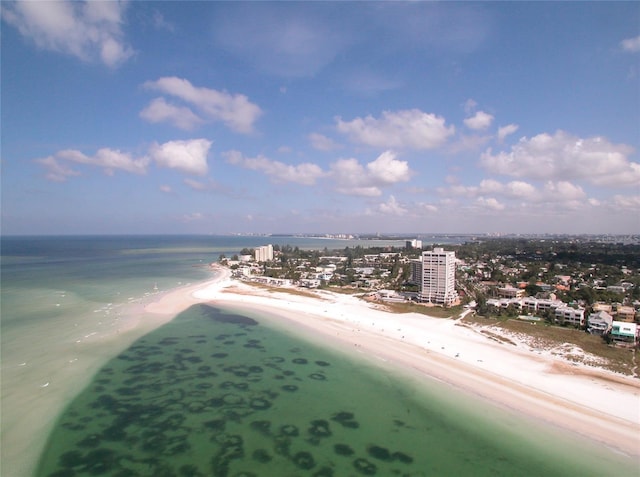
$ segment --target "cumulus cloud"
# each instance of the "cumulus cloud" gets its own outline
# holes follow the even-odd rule
[[[505,138],[509,135],[510,135],[516,132],[519,128],[519,126],[515,124],[508,124],[508,125],[500,127],[499,127],[498,131],[497,136],[498,143],[503,143]]]
[[[113,175],[117,169],[132,173],[141,174],[145,174],[150,161],[148,157],[133,158],[129,153],[124,153],[118,150],[107,148],[101,148],[92,156],[88,156],[77,150],[68,149],[60,151],[55,155],[55,159],[84,164],[102,168],[106,174]]]
[[[184,106],[177,106],[167,103],[165,99],[161,97],[155,99],[145,108],[140,113],[140,117],[152,123],[164,122],[168,122],[181,129],[186,130],[191,130],[204,123],[204,120],[198,116],[190,109]]]
[[[491,197],[487,198],[483,197],[477,197],[476,204],[481,207],[493,210],[500,211],[505,209],[505,205],[500,202],[496,199]]]
[[[446,126],[444,118],[430,113],[425,113],[417,109],[412,110],[384,111],[379,119],[369,116],[363,118],[359,117],[349,121],[343,121],[340,117],[336,117],[337,130],[348,136],[351,141],[377,147],[391,148],[432,149],[443,145],[455,131],[454,126]]]
[[[552,197],[554,201],[561,202],[583,200],[586,198],[586,194],[582,188],[567,181],[563,181],[555,182],[549,181],[545,183],[544,188],[545,196],[548,201]]]
[[[393,215],[402,216],[408,213],[408,209],[402,206],[396,199],[392,194],[388,201],[378,205],[378,209],[381,213],[389,215]]]
[[[156,98],[140,113],[141,117],[151,122],[167,121],[184,129],[189,129],[203,122],[220,121],[234,131],[241,133],[249,133],[253,131],[254,124],[262,114],[261,108],[249,100],[244,94],[234,94],[204,87],[193,86],[188,80],[176,77],[163,77],[157,80],[144,83],[144,88],[166,94],[184,102],[188,106],[177,106],[168,104],[163,98]],[[199,114],[195,113],[192,108],[196,109]]]
[[[47,158],[36,159],[36,161],[47,169],[46,179],[58,182],[66,181],[70,177],[80,175],[80,172],[71,168],[70,164],[81,164],[101,168],[108,175],[112,175],[118,170],[136,174],[146,174],[152,161],[163,167],[173,168],[194,174],[203,174],[207,172],[206,158],[211,142],[205,139],[196,139],[181,141],[172,141],[162,144],[153,144],[149,150],[149,154],[139,157],[135,157],[128,153],[116,149],[106,148],[101,148],[92,156],[87,155],[80,151],[72,149],[62,150]]]
[[[635,37],[622,40],[620,44],[623,50],[634,53],[636,52],[640,52],[640,35]]]
[[[35,160],[47,169],[46,177],[48,180],[56,182],[63,182],[67,180],[67,178],[80,175],[80,172],[73,169],[68,165],[58,160],[53,156],[48,157]]]
[[[542,180],[565,180],[584,179],[596,185],[607,186],[640,186],[640,164],[629,160],[628,156],[633,152],[633,147],[623,144],[613,144],[605,138],[597,137],[582,139],[562,131],[558,131],[553,135],[545,133],[529,138],[524,137],[507,152],[492,153],[491,148],[482,154],[480,163],[483,167],[494,173],[516,177],[523,177]]]
[[[464,119],[464,124],[469,128],[475,130],[484,130],[488,128],[492,124],[494,117],[486,112],[481,111],[477,111],[474,116]]]
[[[248,169],[262,172],[267,175],[275,182],[292,182],[304,185],[313,185],[321,177],[325,174],[320,167],[312,163],[303,163],[295,166],[283,163],[279,161],[271,160],[261,155],[254,158],[245,157],[238,151],[229,151],[223,154],[226,158],[228,163]]]
[[[205,175],[208,171],[207,156],[212,142],[206,139],[194,139],[190,140],[184,140],[170,141],[163,144],[153,144],[150,148],[149,152],[151,157],[159,166],[168,168],[177,169],[190,174],[201,175]]]
[[[640,195],[629,196],[615,195],[612,202],[615,207],[617,208],[639,212],[640,212]]]
[[[367,170],[372,181],[382,184],[392,184],[398,182],[405,182],[410,179],[411,173],[407,161],[396,160],[396,154],[390,151],[386,151],[381,154],[373,161],[367,164]]]
[[[338,192],[349,195],[366,196],[372,197],[382,195],[381,187],[408,181],[412,173],[407,162],[396,159],[396,154],[390,151],[386,151],[372,161],[363,166],[356,158],[341,159],[330,165],[331,171],[330,176],[335,181]]]
[[[67,1],[43,2],[23,1],[11,3],[4,2],[1,9],[3,20],[17,28],[22,35],[35,43],[38,48],[58,52],[76,57],[84,61],[100,61],[110,68],[117,67],[133,55],[135,51],[126,43],[121,27],[127,2],[111,1],[91,1],[87,2]]]
[[[513,181],[504,183],[491,179],[484,179],[476,186],[453,185],[447,188],[441,188],[437,190],[442,196],[457,198],[464,197],[475,200],[475,203],[494,210],[504,210],[508,204],[525,204],[530,206],[536,204],[551,204],[556,207],[569,208],[575,208],[583,204],[591,203],[582,187],[567,181],[547,181],[539,187],[523,181]]]
[[[321,134],[317,133],[311,133],[308,137],[312,147],[315,149],[323,151],[332,151],[340,148],[340,145],[330,138]]]

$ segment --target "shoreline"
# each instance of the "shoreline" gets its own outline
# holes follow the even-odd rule
[[[33,475],[53,427],[68,404],[88,385],[95,374],[107,361],[126,349],[136,340],[169,322],[190,305],[202,301],[191,297],[194,292],[228,278],[229,273],[221,268],[214,268],[212,277],[165,291],[138,297],[132,301],[124,301],[108,308],[108,314],[96,312],[86,324],[79,321],[74,326],[68,322],[46,353],[18,341],[11,346],[21,345],[28,351],[24,353],[12,353],[12,359],[2,361],[2,440],[0,466],[0,474],[9,477],[28,477]],[[40,333],[42,341],[49,340],[54,331],[46,329]],[[179,303],[178,308],[171,308],[168,303]]]
[[[262,316],[291,333],[304,335],[346,353],[358,353],[372,363],[387,364],[419,381],[434,379],[512,412],[573,433],[632,458],[635,465],[640,466],[640,381],[597,368],[570,365],[565,361],[496,342],[454,320],[436,318],[415,314],[393,314],[352,296],[320,291],[315,298],[253,287],[231,278],[230,269],[214,265],[212,278],[176,288],[123,305],[111,326],[74,345],[70,351],[81,360],[66,363],[55,381],[24,401],[33,412],[26,411],[11,418],[21,429],[5,433],[2,440],[11,439],[10,449],[3,445],[3,474],[18,476],[32,475],[52,427],[64,408],[87,383],[104,361],[153,330],[167,323],[194,304],[203,303],[244,311]],[[597,407],[606,401],[611,404],[604,411]],[[566,396],[572,388],[574,396]]]
[[[596,367],[572,364],[560,358],[497,342],[466,326],[461,326],[457,320],[435,318],[416,314],[396,314],[383,311],[352,296],[321,292],[314,298],[254,288],[235,280],[226,280],[210,285],[204,285],[186,299],[177,295],[166,298],[174,309],[195,299],[200,301],[269,316],[291,329],[306,330],[308,334],[330,341],[346,351],[354,349],[370,358],[388,362],[419,377],[437,379],[498,406],[562,430],[568,431],[630,457],[640,466],[640,384],[638,380]]]

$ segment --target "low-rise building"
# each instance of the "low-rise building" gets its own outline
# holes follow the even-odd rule
[[[603,303],[595,303],[591,306],[594,312],[604,311],[608,313],[612,313],[612,306],[611,304]]]
[[[587,321],[588,321],[587,330],[590,334],[604,335],[610,332],[612,328],[613,319],[611,315],[605,311],[598,311],[600,312],[590,314]]]
[[[634,322],[635,318],[635,311],[633,307],[627,306],[618,306],[616,312],[616,319],[619,321],[630,322]]]
[[[505,286],[507,287],[502,287],[497,290],[499,298],[519,298],[524,297],[525,293],[525,289],[516,288],[509,286]]]
[[[610,336],[613,341],[617,343],[629,345],[633,346],[637,344],[638,340],[638,329],[636,323],[630,323],[617,321],[613,321]]]
[[[583,327],[585,323],[584,312],[586,311],[582,308],[574,308],[566,306],[560,306],[555,309],[555,321],[558,323],[562,323],[572,325],[578,327]]]

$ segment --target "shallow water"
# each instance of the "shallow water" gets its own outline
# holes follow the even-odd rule
[[[522,420],[458,396],[456,391],[434,381],[418,389],[413,382],[396,378],[393,372],[347,355],[315,346],[307,340],[284,333],[265,320],[206,305],[196,305],[143,338],[104,366],[89,385],[65,410],[50,438],[36,475],[41,476],[99,475],[128,476],[272,476],[315,475],[319,476],[400,475],[522,475],[602,475],[596,466],[566,457],[567,442]]]

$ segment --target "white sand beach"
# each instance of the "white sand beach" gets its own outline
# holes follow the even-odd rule
[[[150,331],[166,323],[193,304],[207,303],[268,316],[284,327],[313,335],[322,343],[329,342],[346,351],[357,351],[365,357],[394,364],[418,377],[433,377],[471,394],[532,418],[576,433],[636,459],[640,469],[640,380],[613,373],[596,367],[577,365],[549,353],[532,350],[525,344],[516,346],[495,341],[456,320],[433,318],[420,314],[396,314],[381,310],[379,306],[348,295],[319,291],[317,297],[303,296],[257,288],[232,279],[228,269],[218,268],[215,279],[152,296],[135,305],[137,312],[118,315],[80,340],[69,337],[69,345],[56,351],[59,355],[57,361],[33,367],[33,373],[17,372],[8,362],[3,374],[3,384],[17,390],[3,397],[3,475],[20,476],[31,475],[56,417],[70,400],[87,385],[93,374],[110,358]],[[12,385],[14,378],[23,384]]]
[[[352,296],[320,291],[315,298],[256,288],[225,276],[220,280],[208,283],[189,293],[180,291],[166,295],[162,300],[147,307],[148,311],[174,314],[198,301],[216,303],[220,305],[277,316],[283,325],[311,331],[320,338],[333,340],[345,349],[356,348],[360,353],[399,365],[412,372],[439,379],[467,392],[535,419],[579,434],[637,459],[640,467],[640,380],[591,366],[578,365],[554,355],[534,350],[522,344],[516,346],[495,341],[456,320],[433,318],[420,314],[396,314],[381,310],[378,306]]]

